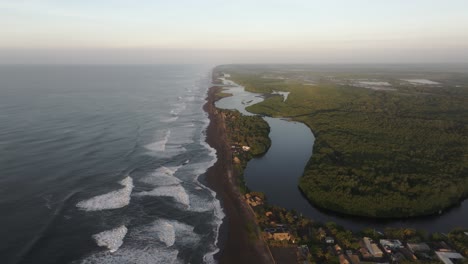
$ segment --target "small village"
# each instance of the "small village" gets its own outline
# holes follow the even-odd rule
[[[355,234],[331,222],[323,224],[311,220],[286,209],[267,205],[264,194],[256,192],[251,192],[244,195],[246,201],[255,213],[260,232],[260,237],[266,241],[275,259],[279,259],[278,263],[288,263],[281,261],[281,257],[289,254],[289,259],[295,254],[298,263],[331,263],[350,264],[383,263],[442,263],[447,264],[468,263],[468,230],[454,230],[448,234],[433,234],[429,235],[417,230],[401,228],[402,229],[388,228],[381,231],[368,229]]]

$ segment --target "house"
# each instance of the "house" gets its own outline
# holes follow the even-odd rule
[[[288,241],[292,238],[289,232],[278,232],[274,228],[270,229],[265,229],[265,231],[264,233],[266,238],[268,239],[272,239],[276,241]]]
[[[445,252],[450,252],[454,251],[443,241],[439,241],[441,242],[434,242],[433,244],[433,248],[437,249],[436,250],[436,251]]]
[[[329,236],[328,235],[325,239],[325,242],[328,244],[334,244],[334,238]]]
[[[263,203],[263,200],[259,197],[255,195],[250,195],[252,194],[248,193],[244,195],[248,204],[253,207],[264,204]]]
[[[419,252],[427,252],[431,251],[430,247],[425,243],[407,243],[407,247],[414,253]]]
[[[242,150],[245,151],[249,151],[250,149],[250,147],[248,146],[242,146]]]
[[[454,262],[451,260],[461,260],[465,258],[460,254],[456,252],[444,252],[436,251],[436,254],[441,261],[445,264],[453,264],[458,262]]]
[[[383,257],[383,253],[377,245],[377,244],[372,241],[373,240],[368,237],[364,237],[363,240],[366,247],[370,253],[373,257],[379,258]]]
[[[290,234],[288,233],[290,232],[282,232],[280,233],[273,233],[273,239],[277,241],[281,241],[285,240],[289,241],[291,238]]]
[[[360,260],[358,255],[357,254],[353,254],[353,251],[349,250],[346,250],[346,254],[348,258],[349,259],[351,264],[360,264]]]
[[[394,240],[380,239],[380,244],[385,248],[387,247],[393,250],[397,249],[398,248],[403,248],[403,244],[398,240]]]

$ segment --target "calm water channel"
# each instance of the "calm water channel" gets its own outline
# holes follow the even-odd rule
[[[315,138],[310,129],[302,123],[294,122],[279,118],[264,117],[271,129],[270,134],[272,145],[266,154],[261,157],[252,159],[248,164],[244,175],[247,185],[251,190],[265,193],[270,204],[292,209],[314,220],[325,222],[332,221],[354,231],[369,227],[381,230],[386,227],[408,227],[425,230],[432,232],[447,232],[456,227],[468,227],[468,200],[438,216],[422,217],[397,220],[381,220],[358,217],[345,216],[316,208],[305,198],[297,187],[299,179],[302,175],[305,167],[312,154],[312,149]],[[233,96],[224,98],[217,102],[216,106],[225,109],[235,109],[246,115],[253,115],[245,110],[247,106],[263,101],[262,95],[244,91],[244,88],[226,80],[225,83],[231,85],[226,92],[233,94]]]

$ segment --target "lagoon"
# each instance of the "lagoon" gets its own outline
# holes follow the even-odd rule
[[[468,200],[463,201],[462,203],[443,212],[439,215],[409,218],[405,219],[377,219],[344,215],[317,208],[304,197],[298,187],[298,182],[312,154],[313,145],[315,138],[311,130],[302,123],[280,118],[263,117],[270,127],[270,136],[272,144],[269,150],[262,156],[251,159],[244,172],[244,177],[248,188],[253,191],[259,191],[265,193],[269,204],[295,210],[299,213],[309,217],[313,220],[324,222],[335,222],[350,230],[357,231],[366,228],[373,228],[381,231],[386,227],[406,227],[424,230],[431,232],[447,232],[457,227],[465,227],[468,220]],[[231,86],[224,91],[233,95],[220,100],[215,104],[219,108],[237,110],[246,115],[254,115],[245,110],[247,106],[263,101],[262,95],[248,92],[241,87],[230,81],[226,82]]]

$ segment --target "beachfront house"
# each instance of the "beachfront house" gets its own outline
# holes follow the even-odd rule
[[[371,238],[367,237],[364,237],[363,240],[366,247],[370,254],[374,257],[379,258],[383,257],[383,253],[377,245],[377,244],[373,242]]]
[[[407,243],[408,248],[414,253],[421,252],[427,252],[431,251],[430,247],[425,243]]]
[[[253,207],[264,204],[263,203],[263,200],[259,197],[257,195],[253,195],[249,193],[244,195],[248,204]]]
[[[445,264],[451,264],[458,263],[453,261],[459,261],[464,259],[464,257],[460,254],[456,252],[443,252],[437,251],[436,254],[441,261]]]
[[[276,241],[287,241],[291,240],[292,237],[289,232],[285,232],[277,230],[276,230],[273,228],[267,228],[269,229],[265,229],[264,234],[266,239],[272,239]]]
[[[291,238],[291,234],[290,236],[289,232],[282,232],[280,233],[273,233],[273,239],[277,241],[285,241],[283,240],[289,241]]]
[[[389,254],[396,251],[401,248],[405,248],[404,247],[401,241],[397,240],[380,239],[380,243],[387,253],[389,253]]]

